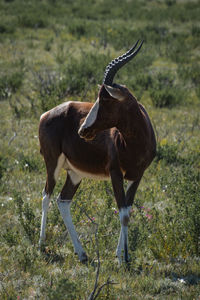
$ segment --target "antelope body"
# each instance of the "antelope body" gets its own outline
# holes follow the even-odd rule
[[[47,178],[45,188],[43,193],[42,212],[42,217],[40,237],[40,245],[44,242],[47,213],[51,196],[61,169],[64,168],[68,171],[66,181],[57,200],[58,206],[73,243],[75,251],[78,255],[81,262],[87,260],[86,254],[82,247],[76,232],[71,218],[70,209],[70,205],[73,197],[83,177],[99,179],[111,179],[112,184],[115,197],[119,211],[121,226],[121,230],[118,244],[116,252],[117,257],[121,262],[121,253],[124,249],[124,258],[127,263],[128,259],[128,225],[130,214],[130,209],[133,203],[134,197],[140,181],[146,168],[150,165],[155,155],[156,149],[156,144],[154,132],[148,115],[144,108],[129,91],[125,86],[117,85],[112,83],[114,76],[119,69],[136,55],[141,48],[142,42],[136,51],[137,42],[134,47],[120,57],[112,61],[106,68],[104,79],[95,104],[86,102],[66,102],[52,109],[41,116],[39,128],[39,135],[41,151],[45,161],[47,172]],[[129,181],[128,189],[125,194],[123,184],[125,178]]]

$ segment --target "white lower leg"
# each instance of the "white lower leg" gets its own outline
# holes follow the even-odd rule
[[[125,262],[128,262],[129,258],[128,253],[128,226],[126,226],[122,225],[122,230],[123,242],[124,254],[124,258]]]
[[[123,243],[122,232],[122,228],[120,231],[120,234],[117,247],[116,251],[116,255],[118,258],[120,264],[121,262],[121,254],[123,247]]]
[[[121,229],[118,244],[116,252],[116,256],[118,257],[119,263],[121,263],[121,253],[123,249],[124,251],[124,256],[125,260],[128,260],[128,225],[130,214],[131,206],[130,206],[126,208],[121,208],[119,212],[121,227]]]
[[[45,230],[46,226],[47,214],[49,206],[50,200],[49,196],[44,192],[43,193],[42,208],[42,212],[41,227],[40,234],[39,245],[40,247],[45,240]]]
[[[80,261],[83,261],[87,259],[85,252],[82,247],[77,234],[74,226],[72,220],[70,210],[71,200],[62,200],[59,196],[57,200],[59,210],[60,212],[66,227],[67,227],[69,233],[76,253],[78,254]]]

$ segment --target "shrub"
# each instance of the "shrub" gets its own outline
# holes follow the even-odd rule
[[[21,14],[18,18],[18,22],[19,26],[23,27],[32,28],[44,28],[48,26],[48,21],[46,16],[41,13],[43,12],[34,13],[33,11],[29,11],[29,12],[25,14]]]
[[[20,153],[18,161],[19,161],[19,166],[21,170],[31,172],[35,171],[35,172],[40,170],[41,166],[40,167],[40,162],[36,160],[36,158],[32,156],[31,157],[22,153]]]
[[[15,24],[12,22],[13,23],[9,22],[5,22],[1,21],[0,24],[0,34],[2,34],[6,33],[11,34],[15,32],[15,28],[16,28]]]
[[[162,41],[166,39],[168,35],[169,29],[168,31],[168,27],[160,25],[157,24],[159,23],[154,23],[151,25],[147,26],[143,28],[138,31],[138,35],[142,37],[147,43],[148,44],[152,43],[160,45]],[[157,45],[157,50],[159,49]]]
[[[79,296],[82,296],[80,292],[81,292],[79,287],[77,283],[75,281],[71,281],[64,275],[65,276],[60,276],[56,281],[51,287],[45,287],[44,292],[48,295],[47,298],[50,299],[61,299],[65,300],[75,299],[79,298],[80,300]]]
[[[1,179],[3,176],[3,175],[7,168],[7,158],[3,157],[4,156],[0,155],[0,181]]]
[[[176,4],[176,0],[165,0],[165,2],[167,6],[171,6]]]
[[[67,84],[67,93],[71,94],[72,95],[78,94],[80,95],[88,85],[88,83],[93,84],[94,84],[98,82],[99,62],[98,62],[101,57],[102,56],[98,56],[91,54],[82,53],[80,61],[74,58],[71,59],[70,63],[67,67],[65,73],[64,71],[65,80]]]
[[[137,74],[134,78],[131,78],[130,87],[134,90],[141,90],[143,91],[147,90],[152,87],[153,81],[152,76],[150,74],[146,73],[141,73]]]
[[[178,94],[178,92],[175,88],[171,88],[170,91],[168,88],[164,88],[161,90],[156,90],[152,89],[150,92],[150,93],[152,100],[154,106],[157,107],[161,108],[164,107],[169,107],[169,108],[174,106],[178,103],[180,102],[181,94]]]
[[[195,37],[199,37],[200,35],[200,26],[193,25],[191,31],[192,35]]]
[[[178,70],[177,70],[180,77],[183,81],[185,85],[192,86],[195,90],[198,98],[200,98],[200,64],[198,63],[193,63],[190,65],[178,65]]]
[[[191,166],[182,165],[181,169],[170,169],[170,174],[168,171],[160,177],[160,182],[161,184],[165,183],[165,187],[162,192],[166,194],[166,200],[170,200],[170,207],[165,207],[163,204],[163,208],[155,208],[155,218],[152,219],[151,226],[151,232],[149,240],[149,246],[155,258],[160,259],[169,260],[173,258],[186,258],[192,256],[199,256],[200,244],[199,238],[200,234],[200,196],[199,198],[200,189],[199,185],[200,173]]]
[[[25,233],[28,238],[33,244],[38,242],[38,236],[36,235],[36,231],[39,232],[40,224],[34,213],[34,211],[30,204],[23,201],[21,194],[15,191],[13,193],[13,198],[17,208],[17,213],[19,221]]]
[[[6,244],[10,247],[17,245],[18,245],[19,241],[19,232],[12,228],[7,228],[3,234],[2,235],[4,242],[6,242]]]
[[[178,145],[176,144],[169,144],[164,138],[157,146],[156,161],[163,160],[169,164],[174,163],[178,161]]]
[[[1,77],[0,78],[0,100],[6,99],[8,98],[20,88],[22,84],[24,76],[24,73],[22,72],[16,72],[10,75],[4,75]]]
[[[45,43],[44,49],[48,52],[50,51],[53,43],[53,38],[49,38],[51,39],[48,39]]]
[[[89,86],[94,86],[97,84],[102,82],[105,67],[110,58],[109,56],[103,54],[89,53],[82,52],[80,59],[72,58],[65,71],[64,72],[64,79],[67,84],[67,90],[68,94],[73,95],[75,94],[82,95]]]
[[[80,59],[71,58],[62,73],[63,74],[58,74],[49,70],[42,73],[35,73],[36,81],[37,87],[38,85],[40,106],[43,111],[47,110],[59,104],[61,100],[68,95],[77,95],[81,96],[92,86],[96,85],[97,83],[101,83],[103,76],[105,66],[108,59],[105,55],[98,55],[91,53],[87,53],[82,52]]]
[[[62,77],[57,74],[56,73],[49,70],[44,70],[46,71],[35,73],[36,90],[39,94],[38,95],[39,101],[39,105],[42,111],[46,111],[58,104],[61,99],[66,95],[66,88],[62,83]]]
[[[150,95],[153,103],[155,107],[160,107],[158,108],[165,107],[172,107],[178,104],[184,99],[185,95],[185,94],[175,82],[175,76],[171,74],[173,73],[168,72],[164,72],[162,73],[158,73],[153,79],[153,85],[151,89],[150,90]]]
[[[184,34],[186,33],[179,33],[173,32],[171,36],[167,36],[167,40],[166,41],[167,43],[165,48],[166,54],[166,56],[176,63],[184,64],[185,63],[190,63],[191,59],[189,58],[191,57],[190,53],[191,47],[190,43],[187,42],[187,35]]]
[[[74,36],[79,39],[83,36],[86,35],[87,29],[86,23],[81,20],[81,21],[72,22],[68,25],[68,29],[69,33],[70,33]]]
[[[200,99],[200,87],[197,87],[196,90],[196,94],[199,99]]]
[[[191,244],[187,245],[188,248],[191,254],[198,256],[200,251],[200,239],[199,241],[200,233],[200,200],[199,196],[200,190],[199,184],[200,178],[200,173],[195,171],[191,166],[187,166],[189,167],[183,169],[182,175],[178,180],[178,189],[182,197],[177,197],[177,194],[173,195],[176,203],[177,213],[177,218],[181,220],[182,225],[185,230],[186,234],[185,239],[189,238]]]
[[[186,82],[188,81],[193,83],[195,86],[199,87],[200,83],[200,64],[196,63],[194,65],[194,63],[190,65],[178,65],[178,73],[181,78]]]

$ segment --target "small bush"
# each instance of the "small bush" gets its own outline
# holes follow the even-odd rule
[[[62,74],[57,74],[48,70],[42,73],[36,73],[36,83],[38,87],[39,92],[39,96],[40,106],[43,111],[47,110],[59,104],[63,98],[64,98],[68,95],[77,95],[82,96],[86,91],[86,90],[95,85],[102,82],[104,71],[105,65],[109,58],[104,55],[98,55],[91,53],[87,53],[82,52],[80,59],[71,58],[69,62],[66,66]]]
[[[48,295],[47,298],[52,300],[57,299],[69,300],[78,299],[76,298],[81,299],[78,295],[80,295],[80,290],[78,284],[77,285],[75,281],[70,281],[65,275],[64,277],[60,276],[57,280],[51,287],[45,288],[45,293]]]
[[[24,202],[20,193],[14,192],[13,193],[13,198],[15,202],[17,209],[17,213],[19,221],[25,233],[28,238],[33,244],[36,243],[37,243],[38,239],[36,232],[39,232],[40,225],[39,221],[36,217],[33,209],[31,206],[31,204],[27,203]]]
[[[44,49],[48,52],[50,51],[53,43],[53,38],[49,38],[51,39],[48,39],[45,43]]]
[[[178,70],[177,70],[180,77],[183,81],[186,86],[186,84],[192,86],[195,90],[198,98],[200,98],[200,64],[198,63],[193,64],[189,65],[178,65]]]
[[[38,161],[33,157],[31,157],[22,153],[21,153],[19,157],[19,165],[20,169],[24,171],[33,172],[33,171],[38,172],[40,169],[40,165],[39,161]]]
[[[2,34],[6,33],[11,34],[15,32],[15,29],[16,27],[14,23],[6,22],[2,22],[1,20],[0,25],[0,34]]]
[[[191,31],[192,35],[195,37],[200,37],[200,26],[197,26],[193,25]]]
[[[165,2],[167,6],[171,6],[176,4],[176,0],[165,0]]]
[[[63,81],[62,77],[55,73],[48,70],[44,70],[46,71],[39,73],[35,73],[36,89],[38,93],[39,103],[39,105],[42,111],[46,111],[55,106],[66,96],[66,92],[67,88],[63,82]]]
[[[18,245],[19,241],[19,232],[17,232],[11,228],[7,228],[7,230],[2,235],[4,242],[6,242],[7,246],[8,244],[10,248],[11,247],[17,245]]]
[[[196,94],[199,99],[200,99],[200,87],[197,87],[196,90]]]
[[[3,176],[3,175],[7,168],[7,159],[4,157],[0,155],[0,181],[1,179]]]
[[[48,26],[48,21],[46,16],[42,15],[42,12],[38,14],[35,13],[31,11],[32,12],[26,13],[28,14],[23,14],[18,17],[18,22],[19,26],[23,27],[32,28],[44,28]]]
[[[190,61],[191,54],[190,53],[191,47],[190,43],[187,42],[187,37],[185,34],[173,32],[171,36],[167,36],[167,40],[166,41],[167,43],[165,48],[166,54],[166,56],[176,63],[182,64],[186,63],[190,63],[191,59]]]
[[[164,107],[168,107],[170,108],[178,104],[184,99],[185,95],[178,85],[175,82],[175,76],[168,72],[164,72],[156,75],[153,79],[153,85],[151,89],[150,90],[150,95],[154,106],[160,108]]]
[[[193,83],[196,87],[199,87],[200,83],[200,64],[196,63],[194,65],[194,63],[190,65],[179,65],[178,68],[178,73],[180,77],[181,78],[186,82],[188,81]]]
[[[169,29],[168,31],[168,27],[164,26],[160,26],[156,23],[155,23],[151,25],[139,30],[138,34],[149,44],[150,43],[160,44],[161,42],[162,41],[166,39],[168,35]],[[158,46],[157,49],[159,49]]]
[[[176,163],[178,160],[178,145],[176,144],[168,144],[166,140],[162,140],[161,143],[158,144],[157,148],[156,159],[157,161],[162,160],[170,164],[172,163]]]
[[[136,90],[143,91],[147,90],[152,87],[153,82],[152,77],[150,74],[146,73],[138,73],[136,77],[132,79],[131,77],[130,87],[135,91]]]
[[[81,20],[81,21],[72,22],[68,25],[68,29],[69,33],[70,33],[74,36],[79,39],[81,37],[86,35],[87,29],[86,23]]]
[[[179,90],[178,92],[175,88],[171,88],[170,91],[168,88],[164,88],[161,90],[151,90],[150,94],[154,106],[160,108],[164,107],[168,107],[170,108],[174,106],[178,103],[180,102],[181,94]]]
[[[85,88],[89,81],[90,82],[96,82],[95,73],[94,63],[95,63],[93,59],[95,57],[91,56],[89,61],[87,60],[89,57],[87,54],[85,59],[82,55],[82,59],[78,61],[77,59],[71,59],[70,63],[67,68],[64,75],[67,85],[67,92],[72,95],[76,94],[80,94]]]
[[[162,208],[155,208],[155,218],[152,219],[151,228],[151,234],[149,240],[149,246],[155,258],[162,260],[176,258],[186,258],[192,256],[199,256],[200,244],[199,235],[200,237],[200,196],[199,198],[200,188],[199,184],[200,177],[200,173],[191,166],[187,166],[183,165],[180,169],[170,169],[170,173],[167,172],[160,177],[161,184],[165,183],[163,191],[166,195],[166,200],[170,198],[170,207]]]
[[[93,86],[97,84],[102,82],[104,71],[106,64],[109,60],[109,57],[103,54],[88,53],[82,52],[81,57],[82,58],[78,59],[72,58],[69,63],[64,74],[64,81],[66,82],[67,86],[67,92],[71,95],[77,94],[80,95],[84,93],[85,89],[89,86]]]
[[[10,75],[5,75],[1,77],[0,78],[0,100],[6,99],[8,98],[20,88],[22,84],[24,76],[24,73],[22,72],[17,72]]]

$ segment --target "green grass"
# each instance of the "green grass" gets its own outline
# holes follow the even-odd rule
[[[200,50],[199,46],[200,28],[200,2],[196,0],[192,1],[166,0],[138,1],[120,1],[106,0],[84,1],[80,0],[70,1],[44,1],[0,0],[0,208],[1,231],[0,238],[0,299],[88,299],[94,288],[99,260],[100,264],[97,293],[100,292],[97,299],[198,299],[200,294],[200,106]],[[56,205],[56,198],[66,177],[64,170],[56,187],[48,216],[47,239],[44,253],[39,253],[38,247],[41,213],[41,200],[46,174],[44,163],[39,153],[38,132],[39,117],[41,113],[66,100],[90,101],[94,102],[98,92],[97,83],[101,84],[105,67],[110,60],[126,51],[138,38],[145,40],[141,53],[117,74],[115,81],[126,85],[146,107],[154,124],[158,142],[157,155],[153,163],[145,173],[137,193],[129,227],[129,242],[131,261],[129,269],[123,265],[119,268],[115,257],[115,253],[120,227],[119,218],[110,182],[102,182],[87,180],[83,181],[73,201],[72,210],[73,219],[89,258],[89,264],[82,265],[73,252],[73,248]]]

